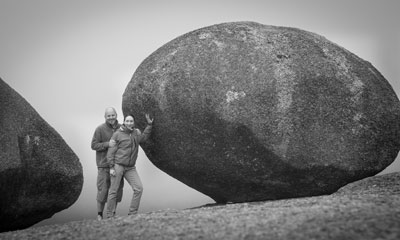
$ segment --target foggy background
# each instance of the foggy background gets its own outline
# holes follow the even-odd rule
[[[78,156],[83,166],[84,184],[80,198],[69,208],[38,224],[40,225],[85,219],[96,219],[96,175],[95,152],[91,150],[90,143],[95,128],[104,121],[104,109],[109,106],[115,107],[118,113],[118,120],[122,123],[122,95],[135,70],[145,58],[164,44],[181,35],[196,29],[224,22],[241,21],[254,21],[262,24],[293,27],[313,32],[323,36],[373,64],[391,84],[398,96],[400,92],[399,70],[400,56],[399,4],[397,0],[339,0],[334,1],[314,0],[293,1],[241,0],[204,0],[200,1],[180,0],[159,1],[145,0],[141,1],[79,0],[0,0],[0,77],[26,99],[45,120],[59,133]],[[155,167],[141,151],[136,165],[144,186],[144,191],[139,212],[145,212],[169,209],[181,209],[213,203],[212,199],[170,177]],[[117,215],[126,215],[132,193],[129,184],[125,184],[123,203],[118,206]],[[400,171],[400,157],[382,173]]]

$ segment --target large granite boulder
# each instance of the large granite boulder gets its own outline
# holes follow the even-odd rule
[[[0,78],[0,150],[0,232],[25,228],[51,216],[57,212],[67,208],[75,202],[80,195],[83,183],[83,176],[82,167],[78,158],[57,132],[44,120],[38,114],[28,102],[3,81]]]
[[[209,196],[217,202],[238,202],[300,197],[332,193],[345,184],[376,174],[389,165],[396,157],[400,148],[400,106],[398,98],[387,80],[370,64],[343,48],[316,34],[298,29],[263,25],[252,22],[235,22],[210,26],[187,33],[169,42],[147,57],[136,70],[123,95],[123,113],[135,113],[138,127],[144,128],[144,112],[150,112],[156,118],[151,139],[142,147],[150,160],[159,168],[175,178]]]

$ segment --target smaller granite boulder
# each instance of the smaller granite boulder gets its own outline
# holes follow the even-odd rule
[[[83,183],[83,176],[82,167],[78,158],[57,132],[44,120],[40,116],[27,101],[23,98],[2,80],[0,79],[0,192],[1,199],[0,204],[0,232],[25,228],[45,219],[62,210],[67,208],[75,202],[80,195]]]

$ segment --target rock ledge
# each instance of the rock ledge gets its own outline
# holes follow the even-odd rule
[[[371,177],[348,185],[331,195],[283,200],[208,206],[183,210],[168,210],[139,214],[135,216],[121,217],[111,220],[100,221],[88,220],[72,222],[60,225],[45,226],[0,234],[0,239],[16,240],[23,239],[163,239],[303,239],[391,239],[396,240],[400,238],[400,172]]]

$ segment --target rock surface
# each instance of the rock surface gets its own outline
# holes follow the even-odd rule
[[[86,239],[106,240],[111,239],[278,239],[282,240],[303,239],[320,239],[324,240],[337,239],[357,239],[361,240],[378,239],[400,239],[400,173],[392,173],[387,175],[371,177],[351,184],[341,189],[335,194],[323,196],[270,201],[209,206],[199,208],[183,210],[169,210],[146,213],[104,221],[88,220],[78,221],[60,225],[45,226],[0,234],[0,239],[14,240],[25,239],[47,239],[51,240]]]
[[[269,26],[251,22],[235,22],[215,25],[190,32],[171,41],[157,50],[144,60],[135,72],[123,95],[123,113],[135,113],[138,127],[144,128],[144,113],[149,112],[154,115],[155,121],[151,140],[142,146],[149,159],[160,169],[191,187],[211,197],[217,202],[240,202],[308,196],[332,193],[347,183],[374,175],[389,165],[396,157],[400,148],[400,103],[389,83],[372,65],[339,46],[316,34],[293,28]]]
[[[80,195],[83,183],[83,176],[82,167],[78,158],[57,132],[46,122],[39,115],[28,102],[3,81],[0,78],[0,110],[1,114],[0,121],[0,232],[25,228],[50,217],[55,213],[67,208],[75,202]]]

